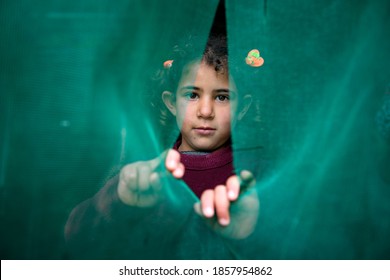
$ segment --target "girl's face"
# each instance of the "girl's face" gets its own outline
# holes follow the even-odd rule
[[[213,151],[224,145],[231,135],[231,116],[234,115],[237,105],[237,99],[234,85],[230,84],[227,73],[217,73],[212,66],[209,66],[204,63],[192,64],[184,69],[181,79],[178,86],[175,99],[170,96],[168,105],[163,93],[163,98],[168,108],[176,117],[178,126],[181,127],[182,141],[179,151]]]

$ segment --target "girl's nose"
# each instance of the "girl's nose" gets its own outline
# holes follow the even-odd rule
[[[197,116],[201,118],[205,118],[210,119],[214,118],[214,114],[213,101],[208,99],[202,99],[204,100],[200,100],[197,112]]]

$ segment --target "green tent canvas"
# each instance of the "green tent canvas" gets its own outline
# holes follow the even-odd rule
[[[237,1],[233,0],[219,1],[132,0],[108,1],[6,1],[1,1],[0,18],[0,171],[1,259],[8,259],[130,258],[137,259],[222,259],[388,259],[390,255],[390,125],[389,85],[390,7],[389,1],[291,1]],[[94,255],[71,255],[64,237],[65,224],[73,208],[96,193],[127,163],[155,158],[167,148],[171,138],[161,134],[155,112],[150,107],[151,94],[147,82],[153,69],[160,67],[178,38],[191,34],[199,34],[198,49],[202,50],[210,33],[226,33],[230,59],[242,62],[243,71],[237,71],[235,79],[242,89],[252,94],[253,102],[245,122],[233,128],[235,170],[250,168],[256,177],[256,187],[260,200],[260,211],[254,232],[244,239],[232,240],[216,235],[192,209],[197,199],[184,182],[168,178],[163,182],[163,187],[169,189],[167,199],[171,202],[162,216],[156,217],[149,223],[131,223],[117,231],[90,229],[96,238],[123,241],[130,231],[137,243],[118,242],[103,250],[97,242],[86,242]],[[265,64],[255,69],[245,64],[245,58],[252,49],[258,49]]]

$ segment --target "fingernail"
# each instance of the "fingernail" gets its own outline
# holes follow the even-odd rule
[[[176,169],[173,173],[173,174],[176,178],[180,178],[183,177],[184,173],[183,174],[183,170],[179,169]]]
[[[212,208],[208,207],[207,207],[203,209],[203,212],[204,216],[208,217],[212,217],[214,214],[214,212]]]
[[[167,165],[169,166],[167,167],[174,168],[176,164],[174,160],[170,160],[171,161],[168,161]]]
[[[228,194],[229,199],[235,199],[236,197],[236,195],[234,191],[229,191]]]
[[[230,221],[228,219],[223,218],[219,219],[219,221],[220,225],[225,226],[227,226],[228,225]]]

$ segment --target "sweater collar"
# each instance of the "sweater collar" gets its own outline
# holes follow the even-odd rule
[[[222,146],[218,149],[212,152],[205,154],[193,154],[181,153],[178,149],[181,143],[181,135],[175,143],[173,147],[176,150],[180,152],[181,157],[181,161],[185,166],[186,169],[201,170],[215,168],[223,166],[228,164],[232,162],[233,160],[231,143],[230,139]]]

